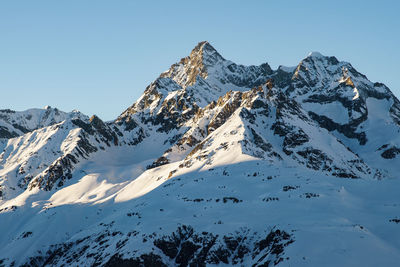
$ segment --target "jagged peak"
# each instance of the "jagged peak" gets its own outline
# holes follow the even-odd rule
[[[208,75],[207,68],[214,66],[220,63],[226,61],[206,40],[197,44],[191,52],[189,56],[181,59],[179,63],[173,64],[170,69],[160,75],[161,79],[167,77],[171,78],[184,88],[188,86],[193,85],[196,81],[197,75],[205,79]]]
[[[334,56],[326,56],[318,52],[312,52],[298,64],[294,76],[294,78],[298,77],[299,72],[309,72],[313,69],[318,72],[311,75],[316,79],[321,75],[322,75],[321,71],[325,73],[323,76],[326,77],[338,74],[346,76],[350,76],[362,79],[369,82],[368,78],[363,74],[358,72],[349,62],[345,61],[340,61]]]
[[[318,52],[310,52],[307,57],[300,61],[296,68],[296,69],[292,78],[298,78],[303,75],[300,74],[303,73],[307,80],[312,80],[316,81],[322,77],[326,77],[332,74],[332,72],[336,72],[341,71],[341,67],[345,65],[351,67],[349,63],[344,62],[340,62],[336,57],[332,56],[326,56]]]
[[[91,122],[102,121],[98,116],[94,114],[94,115],[91,116],[89,120]]]
[[[344,62],[340,62],[336,57],[332,56],[326,56],[320,53],[320,52],[315,51],[309,53],[306,58],[303,59],[300,63],[300,64],[303,62],[311,62],[314,64],[317,62],[321,62],[325,65],[337,65],[340,63],[347,64],[349,63]]]
[[[66,112],[59,109],[55,107],[47,106],[42,107],[44,108],[32,108],[20,111],[17,111],[8,109],[4,109],[0,110],[0,113],[7,114],[11,114],[16,117],[26,117],[31,118],[32,116],[35,117],[50,116],[48,115],[53,114],[55,116],[65,117],[78,116],[86,116],[78,110],[73,110],[70,112]]]
[[[203,41],[198,43],[192,51],[189,57],[191,62],[200,62],[205,66],[212,66],[221,61],[225,60],[211,44],[207,41]]]
[[[202,41],[198,43],[192,51],[193,53],[193,51],[198,52],[196,51],[201,51],[205,50],[214,51],[216,52],[215,48],[207,41]]]
[[[197,53],[199,52],[203,54],[206,53],[211,54],[216,53],[220,56],[222,57],[214,47],[207,41],[201,41],[203,42],[199,42],[194,48],[191,53]]]
[[[313,51],[309,53],[307,57],[318,58],[325,58],[325,56],[321,54],[322,53],[315,51]]]

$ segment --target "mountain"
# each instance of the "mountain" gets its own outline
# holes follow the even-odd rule
[[[51,108],[21,112],[1,110],[0,175],[0,266],[87,266],[202,266],[206,265],[281,266],[339,265],[396,266],[400,258],[399,163],[400,155],[400,102],[384,84],[371,82],[349,63],[315,52],[311,53],[296,66],[273,69],[266,63],[259,66],[242,66],[227,60],[207,42],[201,42],[184,58],[164,72],[146,88],[142,96],[112,122],[104,122],[96,116],[89,117],[78,112],[66,113]]]
[[[73,111],[69,113],[63,112],[55,108],[49,107],[51,106],[47,106],[43,109],[31,109],[21,112],[15,111],[8,109],[0,110],[0,140],[8,139],[19,136],[37,129],[56,124],[69,118],[85,116],[78,111]]]

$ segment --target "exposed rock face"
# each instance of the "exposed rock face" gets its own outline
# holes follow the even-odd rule
[[[395,158],[399,153],[400,155],[400,148],[393,146],[395,147],[392,147],[388,149],[383,152],[382,152],[381,156],[386,159],[391,159]]]
[[[378,112],[389,112],[392,122],[393,132],[399,127],[400,109],[399,102],[385,85],[368,81],[366,77],[358,72],[348,63],[339,61],[334,57],[326,57],[316,52],[312,53],[294,68],[280,67],[274,72],[267,64],[246,67],[226,60],[207,42],[201,42],[193,50],[189,56],[182,59],[147,87],[142,97],[130,107],[113,123],[104,123],[96,115],[89,119],[78,112],[67,113],[48,107],[44,110],[32,110],[25,112],[2,110],[0,116],[4,123],[0,127],[1,138],[10,139],[39,128],[67,119],[82,130],[76,153],[64,155],[56,161],[47,163],[50,169],[38,179],[33,179],[35,173],[25,173],[28,163],[20,165],[20,184],[24,189],[32,179],[36,181],[29,188],[44,184],[43,177],[52,177],[53,182],[43,187],[49,190],[59,177],[63,180],[68,179],[75,163],[80,162],[79,157],[88,158],[90,154],[114,145],[124,144],[134,146],[140,144],[155,132],[166,134],[164,144],[171,145],[160,158],[148,166],[152,168],[171,163],[176,156],[171,156],[180,150],[180,160],[187,155],[212,133],[226,123],[239,109],[242,119],[251,124],[259,124],[255,121],[261,118],[265,128],[269,127],[282,141],[279,148],[275,146],[255,127],[250,127],[248,136],[263,152],[255,153],[261,157],[264,152],[282,159],[281,153],[315,170],[321,162],[309,163],[317,157],[331,163],[336,161],[325,154],[323,150],[309,147],[305,150],[296,150],[311,142],[309,134],[291,121],[293,116],[307,124],[324,128],[341,144],[357,158],[351,159],[364,164],[363,154],[374,153],[382,159],[394,159],[399,153],[396,145],[378,153],[378,148],[392,140],[387,139],[369,144],[368,140],[379,127],[369,122],[378,115],[369,113],[369,106],[375,108],[378,102],[386,106]],[[361,153],[352,140],[356,140],[359,145],[369,147]],[[365,173],[370,172],[370,168],[357,166]],[[321,166],[323,170],[333,171],[332,166]],[[374,169],[380,165],[369,161]],[[249,139],[242,142],[247,148]],[[97,143],[105,145],[92,144],[92,138]]]
[[[251,111],[244,114],[251,124],[256,120],[252,111],[261,108],[270,121],[277,120],[270,125],[275,134],[283,137],[282,148],[273,153],[278,156],[282,152],[300,162],[312,161],[314,156],[308,157],[306,151],[321,151],[316,154],[330,162],[334,161],[321,150],[309,149],[293,153],[293,148],[306,144],[311,139],[302,129],[287,122],[284,113],[325,129],[350,151],[355,155],[354,161],[365,164],[352,140],[363,146],[367,145],[369,136],[377,129],[368,122],[371,116],[368,111],[372,101],[386,101],[390,102],[389,112],[393,119],[393,126],[398,123],[399,107],[398,101],[386,86],[378,83],[373,84],[363,75],[359,73],[348,63],[339,61],[334,57],[326,57],[316,52],[312,53],[295,68],[280,67],[275,72],[266,65],[245,67],[227,61],[207,42],[201,42],[194,48],[189,57],[184,58],[161,75],[157,81],[149,87],[139,101],[121,115],[117,122],[130,125],[130,121],[139,121],[157,126],[157,131],[167,133],[177,129],[178,134],[169,141],[177,145],[166,150],[165,154],[150,166],[159,166],[172,162],[168,155],[178,152],[187,155],[195,144],[199,143],[228,120],[239,107],[245,107]],[[258,133],[252,137],[266,151],[269,142],[265,140],[261,143]],[[202,126],[193,128],[193,124],[202,122],[207,117],[206,127]],[[386,158],[394,157],[398,154],[388,151]],[[357,166],[367,173],[371,172],[370,168]],[[304,164],[314,170],[318,164]],[[370,152],[376,151],[378,147],[371,144]],[[332,166],[320,166],[325,170],[333,170]],[[257,91],[260,99],[252,100]],[[323,104],[327,106],[326,110],[321,112]],[[270,106],[275,106],[277,110],[271,110]],[[265,103],[264,98],[273,103]],[[353,173],[348,177],[358,177]],[[272,111],[276,116],[269,116]],[[230,92],[229,88],[238,90]],[[149,118],[146,114],[153,114]],[[340,118],[334,114],[339,113]]]
[[[208,77],[207,67],[213,66],[219,62],[226,61],[208,42],[200,42],[192,51],[189,57],[182,58],[180,62],[172,65],[170,69],[159,76],[163,78],[166,77],[171,78],[184,88],[191,86],[195,84],[198,76],[204,79]]]
[[[179,84],[183,88],[195,85],[199,78],[207,79],[209,75],[214,76],[214,72],[217,66],[219,72],[218,79],[221,84],[232,84],[239,87],[251,88],[265,81],[265,77],[273,72],[267,63],[257,66],[246,67],[242,65],[238,65],[232,62],[225,60],[208,42],[204,41],[199,43],[192,51],[189,57],[182,58],[179,63],[172,65],[168,71],[162,73],[160,77],[167,77],[171,78]]]
[[[44,256],[30,258],[26,264],[32,266],[46,265],[75,264],[79,263],[81,257],[85,257],[95,259],[94,265],[115,266],[169,266],[172,262],[178,266],[199,266],[223,264],[236,265],[251,262],[256,266],[274,266],[285,260],[284,255],[284,249],[294,242],[291,235],[284,231],[277,229],[266,232],[264,236],[258,237],[256,232],[250,234],[246,231],[236,232],[228,235],[220,236],[206,232],[197,232],[190,226],[183,225],[170,235],[157,236],[157,234],[142,237],[143,241],[142,245],[150,244],[158,252],[143,253],[133,250],[131,257],[127,258],[119,251],[123,251],[127,239],[140,239],[135,232],[128,236],[124,236],[117,232],[104,234],[100,236],[88,236],[73,243],[53,246]],[[106,248],[105,244],[113,234],[119,238],[115,252],[112,256],[104,257],[101,252]],[[95,246],[100,247],[99,253],[88,253]]]

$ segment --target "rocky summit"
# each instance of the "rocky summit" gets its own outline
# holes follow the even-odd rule
[[[384,84],[370,81],[349,63],[313,51],[294,67],[279,66],[275,71],[266,63],[256,66],[243,66],[227,60],[207,42],[201,42],[190,53],[148,85],[141,97],[113,121],[105,122],[96,116],[89,117],[77,111],[68,113],[49,107],[24,111],[0,110],[0,266],[276,266],[398,266],[400,257],[400,102]]]

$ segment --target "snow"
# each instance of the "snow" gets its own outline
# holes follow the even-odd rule
[[[394,121],[390,111],[395,102],[392,94],[382,98],[370,97],[368,89],[386,93],[384,86],[374,86],[345,62],[332,63],[318,52],[310,53],[311,60],[303,59],[304,68],[297,68],[291,84],[294,88],[287,96],[297,101],[298,110],[287,99],[281,100],[277,94],[286,90],[288,86],[272,88],[272,97],[265,96],[266,86],[258,93],[242,95],[240,106],[234,110],[230,109],[241,92],[247,92],[254,86],[241,82],[251,80],[260,85],[275,74],[266,74],[262,67],[237,65],[220,57],[211,47],[206,47],[203,57],[207,72],[192,84],[188,84],[190,64],[176,63],[147,89],[152,95],[143,95],[136,103],[151,99],[155,100],[148,106],[135,104],[120,116],[118,123],[129,115],[138,125],[131,131],[126,130],[123,124],[107,123],[119,130],[117,145],[107,145],[98,132],[90,134],[70,122],[78,116],[88,123],[88,117],[77,112],[69,114],[50,108],[10,114],[0,120],[0,125],[12,128],[12,121],[30,129],[28,133],[18,132],[19,137],[0,141],[0,185],[4,194],[0,203],[0,258],[7,267],[14,259],[16,267],[25,263],[33,256],[45,255],[52,245],[73,245],[56,264],[88,266],[107,262],[116,252],[126,258],[135,256],[135,249],[142,253],[158,253],[170,265],[175,265],[174,260],[164,255],[149,236],[156,238],[171,234],[183,225],[192,226],[195,232],[207,232],[222,237],[227,234],[245,232],[248,248],[272,229],[281,229],[290,234],[295,241],[284,248],[284,258],[280,266],[397,266],[400,259],[400,227],[393,219],[400,219],[400,201],[398,195],[400,186],[398,157],[388,160],[381,157],[379,148],[384,144],[400,147],[399,127]],[[20,174],[21,167],[35,178],[44,173],[51,164],[69,154],[78,156],[83,138],[98,150],[79,157],[72,170],[72,178],[48,191],[37,188],[21,188],[17,185],[26,174]],[[180,97],[186,93],[191,96],[202,110],[175,128],[162,131],[158,125],[142,120],[141,116],[155,116],[161,112],[163,103]],[[355,133],[365,132],[368,142],[362,146],[356,139],[347,137],[335,130],[329,131],[310,118],[309,111],[327,117],[344,127],[364,114],[368,117],[358,125]],[[283,150],[288,134],[281,136],[274,132],[273,126],[277,121],[286,125],[290,134],[301,133],[309,138],[301,144],[286,147],[288,151]],[[309,165],[313,161],[298,155],[306,149],[321,151],[327,159],[314,171]],[[354,173],[358,179],[336,178],[333,174],[336,168]],[[171,141],[176,139],[193,137],[200,142],[191,146],[184,142],[178,145]],[[168,159],[168,163],[154,168],[147,168],[162,155]],[[248,266],[255,264],[253,257],[246,255],[242,264]],[[255,134],[269,147],[270,151],[257,145]],[[279,66],[279,69],[291,75],[296,68]],[[223,121],[220,127],[208,128],[218,117]],[[260,108],[249,108],[256,100],[262,103]],[[379,180],[373,177],[377,171],[384,174]],[[319,96],[324,102],[314,102],[312,96]],[[143,134],[143,140],[133,144],[139,134]],[[217,106],[209,105],[211,101],[218,101]],[[74,262],[66,263],[70,255]],[[99,255],[97,263],[92,255]],[[357,87],[348,84],[350,79]],[[52,112],[44,117],[45,110]],[[187,109],[182,115],[190,114]]]
[[[58,123],[68,119],[79,118],[85,119],[88,117],[77,111],[73,111],[69,113],[64,112],[57,109],[49,106],[45,106],[44,109],[30,109],[23,111],[13,111],[9,112],[6,110],[0,110],[0,126],[3,126],[19,135],[25,134],[21,129],[21,127],[31,131]],[[21,126],[17,128],[13,127],[16,125]]]
[[[359,92],[357,88],[355,86],[353,90],[353,91],[355,95],[354,96],[352,99],[353,100],[355,100],[359,98]]]
[[[347,110],[345,110],[343,105],[339,102],[333,102],[331,103],[303,103],[303,107],[307,110],[311,110],[316,113],[327,117],[331,119],[335,122],[341,124],[345,124],[349,123],[349,115]]]
[[[278,70],[281,70],[288,73],[293,73],[295,70],[297,66],[288,67],[286,66],[280,65],[278,68]]]
[[[89,174],[80,179],[77,183],[66,187],[59,190],[54,194],[53,194],[49,200],[53,207],[70,204],[94,203],[94,204],[98,203],[112,195],[124,186],[125,183],[119,183],[113,184],[108,181],[105,177],[101,177],[101,174]]]
[[[310,52],[308,55],[308,57],[319,58],[324,58],[324,57],[321,53],[314,51],[315,52]]]
[[[114,220],[113,230],[120,230],[124,236],[130,231],[128,225],[138,222],[147,222],[133,228],[144,234],[156,231],[161,235],[170,232],[179,224],[192,225],[197,231],[211,231],[219,234],[230,233],[242,227],[247,227],[262,232],[266,225],[274,225],[294,233],[296,241],[288,247],[286,253],[289,258],[282,266],[291,265],[299,266],[340,264],[345,265],[381,264],[394,267],[399,259],[400,234],[396,225],[387,221],[399,212],[399,204],[396,190],[400,185],[398,180],[375,181],[371,180],[351,180],[320,176],[319,172],[301,171],[294,169],[279,169],[255,159],[251,161],[227,165],[213,164],[205,171],[195,169],[164,182],[156,181],[158,175],[167,173],[173,166],[169,165],[163,166],[141,181],[124,186],[115,198],[110,198],[106,188],[113,189],[110,183],[94,175],[87,175],[72,185],[55,192],[47,201],[35,202],[34,213],[19,209],[11,213],[1,213],[0,217],[18,218],[23,224],[9,229],[0,249],[2,255],[19,255],[17,263],[22,263],[24,259],[19,252],[22,248],[28,256],[36,251],[28,248],[33,241],[42,246],[59,242],[66,239],[72,241],[85,236],[105,231],[100,223],[107,224]],[[216,203],[214,199],[233,196],[243,201],[239,203],[223,202]],[[19,236],[28,230],[33,231],[33,238],[9,240],[12,236]],[[281,189],[286,185],[301,185],[298,189],[285,192]],[[189,202],[183,199],[213,199],[213,202]],[[133,210],[139,213],[142,220],[126,216]],[[307,199],[303,196],[308,192],[318,193],[319,197]],[[270,197],[279,197],[278,201],[264,203],[263,199]],[[135,246],[135,239],[131,238],[125,249]],[[1,219],[0,225],[3,229],[9,220]],[[146,194],[142,193],[152,187],[157,188]],[[115,242],[120,239],[119,235],[110,238]],[[84,231],[74,230],[73,225],[77,225]],[[91,264],[91,259],[87,257],[86,264]],[[223,225],[213,224],[218,221],[222,221]],[[309,246],[310,242],[319,246]],[[222,175],[222,171],[226,172],[227,176]],[[255,178],[253,172],[259,173]],[[267,181],[268,176],[274,177]],[[37,238],[41,235],[47,238]]]

